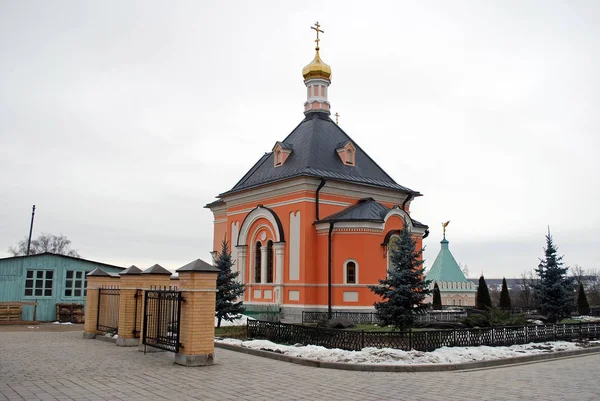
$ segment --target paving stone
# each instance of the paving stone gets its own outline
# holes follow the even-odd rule
[[[104,341],[84,340],[80,332],[51,333],[47,332],[0,332],[0,401],[29,399],[36,400],[194,400],[312,400],[415,400],[415,394],[426,392],[428,400],[461,401],[465,399],[500,400],[528,399],[533,400],[600,400],[600,386],[597,381],[600,370],[600,354],[488,369],[454,372],[408,373],[389,373],[361,372],[321,369],[287,363],[221,349],[215,350],[216,364],[209,367],[186,368],[173,364],[174,355],[166,352],[144,354],[136,349],[119,347]]]

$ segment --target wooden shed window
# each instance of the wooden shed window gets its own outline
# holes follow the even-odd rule
[[[28,270],[27,272],[25,286],[25,296],[52,296],[53,280],[53,275],[54,271],[50,270]]]
[[[86,282],[87,280],[85,272],[79,271],[68,270],[66,273],[65,290],[64,297],[77,297],[86,296]]]

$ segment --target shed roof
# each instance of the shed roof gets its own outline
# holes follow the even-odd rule
[[[6,260],[10,260],[28,258],[33,258],[45,256],[54,256],[67,259],[86,262],[102,266],[118,269],[125,270],[125,268],[120,266],[112,265],[104,263],[76,257],[48,252],[47,252],[37,254],[25,256],[25,255],[21,256],[17,256],[5,258],[0,258],[0,261]]]

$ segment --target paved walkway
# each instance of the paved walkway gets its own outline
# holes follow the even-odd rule
[[[221,349],[216,350],[216,364],[210,367],[190,368],[173,365],[173,353],[144,354],[133,348],[122,348],[107,342],[96,340],[83,340],[81,332],[0,332],[0,400],[193,400],[420,400],[432,400],[600,400],[600,354],[492,369],[456,372],[414,373],[370,373],[312,368],[258,357]]]

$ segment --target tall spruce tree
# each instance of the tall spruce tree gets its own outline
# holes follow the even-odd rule
[[[590,309],[586,294],[584,288],[583,283],[580,283],[579,286],[577,303],[577,307],[579,315],[583,316],[585,315],[589,315],[590,311]]]
[[[502,286],[502,287],[499,300],[499,307],[502,309],[507,310],[511,309],[511,301],[505,277],[504,279],[503,277]]]
[[[441,294],[440,291],[437,281],[434,285],[433,294],[433,309],[436,310],[441,310],[442,308]]]
[[[563,256],[557,256],[557,249],[553,242],[549,231],[546,237],[545,257],[535,270],[539,278],[535,286],[535,295],[536,301],[541,313],[547,316],[550,321],[555,322],[569,316],[575,308],[574,291],[574,278],[567,275],[568,267],[564,267],[562,260]]]
[[[221,252],[217,254],[215,261],[216,266],[219,270],[216,285],[217,292],[216,297],[216,311],[215,315],[217,319],[217,327],[220,327],[222,319],[232,321],[238,317],[240,313],[244,312],[245,308],[241,299],[245,290],[244,284],[240,283],[236,280],[240,272],[232,272],[232,268],[233,264],[227,241],[223,239]]]
[[[423,249],[416,250],[416,241],[412,236],[406,220],[397,240],[391,243],[388,250],[390,254],[390,266],[387,277],[379,280],[379,285],[368,285],[369,289],[382,298],[382,302],[375,302],[374,306],[378,317],[384,325],[391,325],[400,330],[410,327],[414,324],[416,314],[423,314],[428,306],[422,301],[432,292],[429,288],[430,281],[424,279],[423,261],[421,258]]]
[[[476,294],[476,308],[482,310],[486,310],[492,307],[492,303],[488,287],[483,275],[481,275],[478,286]]]

